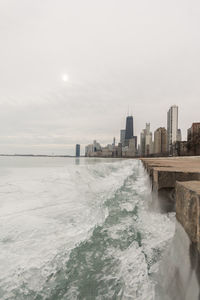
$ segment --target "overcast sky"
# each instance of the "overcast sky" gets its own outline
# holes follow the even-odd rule
[[[179,105],[179,126],[182,130],[183,135],[186,139],[186,130],[194,121],[200,121],[200,2],[196,0],[33,0],[0,0],[0,153],[21,153],[74,154],[75,143],[80,143],[82,147],[96,139],[102,144],[111,143],[114,135],[119,142],[119,130],[125,126],[125,119],[129,108],[134,117],[135,134],[139,135],[146,122],[150,122],[152,131],[161,126],[166,126],[167,111],[172,104]]]

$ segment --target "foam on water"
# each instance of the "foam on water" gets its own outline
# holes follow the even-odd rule
[[[157,270],[158,263],[174,232],[174,220],[168,215],[148,210],[148,203],[151,193],[147,178],[139,161],[133,160],[102,160],[98,162],[91,159],[89,163],[85,162],[78,165],[64,162],[59,168],[51,163],[41,167],[26,166],[26,168],[12,167],[2,167],[0,172],[0,248],[0,299],[126,299],[151,300],[154,296],[154,274]]]

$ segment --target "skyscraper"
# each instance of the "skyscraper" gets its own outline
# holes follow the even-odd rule
[[[157,154],[166,154],[167,150],[167,130],[163,127],[161,127],[157,129],[154,133],[154,153]]]
[[[129,144],[129,139],[131,139],[132,138],[134,134],[133,127],[133,117],[131,116],[127,116],[126,120],[126,124],[125,139],[125,145],[128,146]]]
[[[146,123],[146,128],[142,130],[142,131],[140,135],[140,155],[143,156],[148,156],[153,153],[153,149],[152,136],[152,132],[150,132],[150,123]]]
[[[172,153],[172,145],[177,141],[178,123],[178,106],[174,105],[172,106],[171,106],[167,114],[167,140],[168,150],[171,155]]]
[[[145,134],[145,155],[148,156],[151,154],[152,154],[153,150],[152,152],[153,149],[152,148],[152,132],[150,132],[150,123],[146,123]]]
[[[177,141],[182,141],[182,136],[181,129],[178,129],[177,132]]]
[[[125,145],[125,135],[126,131],[127,130],[123,129],[121,130],[120,131],[120,142],[124,148]]]
[[[112,146],[115,147],[116,140],[114,136]]]
[[[76,144],[76,157],[80,157],[80,144]]]
[[[141,156],[145,156],[145,129],[143,129],[140,135],[140,154]]]

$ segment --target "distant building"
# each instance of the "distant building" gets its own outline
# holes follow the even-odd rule
[[[100,144],[95,140],[94,139],[93,144],[90,144],[85,147],[85,156],[90,157],[96,156],[100,156],[100,153],[102,149]]]
[[[167,153],[167,130],[163,127],[161,127],[157,129],[154,133],[154,153],[156,154],[160,154],[162,155]]]
[[[101,152],[99,156],[106,157],[113,157],[113,152],[112,148],[110,148],[106,146],[107,147],[102,147],[102,148]]]
[[[182,140],[182,136],[181,129],[178,129],[177,132],[177,141],[181,142]]]
[[[137,151],[140,156],[141,154],[141,150],[140,145],[139,143]]]
[[[193,123],[191,127],[188,129],[187,134],[187,141],[176,141],[172,148],[173,148],[173,155],[178,156],[193,156],[200,155],[200,122],[195,122],[197,123]]]
[[[137,136],[132,136],[134,137],[130,140],[134,140],[135,146],[135,150],[137,154]]]
[[[134,134],[133,125],[133,117],[131,116],[127,116],[126,120],[126,124],[125,137],[125,146],[128,146],[129,142],[129,138],[130,139],[132,138]]]
[[[200,155],[200,122],[197,122],[192,124],[191,128],[188,129],[187,134],[187,140],[188,154],[191,155]]]
[[[150,123],[146,123],[145,136],[145,156],[148,156],[153,153],[152,144],[152,132],[150,132]]]
[[[145,156],[145,129],[143,129],[140,135],[140,154],[141,156]]]
[[[176,141],[173,145],[173,155],[176,156],[185,156],[189,155],[188,149],[188,145],[187,141]]]
[[[124,148],[125,145],[125,137],[126,131],[127,130],[123,129],[121,130],[120,131],[120,142]]]
[[[85,156],[87,157],[91,156],[94,151],[93,150],[93,144],[90,144],[86,146],[85,149]]]
[[[115,137],[114,136],[113,141],[112,145],[114,149],[116,141]]]
[[[85,156],[88,157],[122,157],[122,145],[120,142],[116,147],[115,143],[116,145],[115,137],[112,144],[108,144],[107,146],[103,147],[95,140],[94,139],[93,144],[90,144],[85,147]]]
[[[152,152],[152,132],[150,132],[150,123],[146,123],[145,138],[145,155],[147,156],[151,154]]]
[[[128,157],[135,157],[137,153],[136,154],[137,150],[136,146],[137,144],[137,139],[134,138],[136,137],[133,137],[129,139],[129,143],[128,148],[126,155]]]
[[[178,106],[174,105],[172,106],[171,106],[167,114],[167,140],[168,150],[169,154],[172,154],[172,145],[177,141],[178,125]]]
[[[80,157],[80,144],[76,144],[76,157]]]
[[[198,142],[200,137],[200,122],[196,123],[193,123],[191,127],[191,128],[188,129],[187,134],[187,138],[188,142]]]
[[[146,123],[146,128],[142,130],[141,134],[140,135],[140,155],[143,156],[148,156],[153,153],[153,147],[152,136],[152,132],[150,130],[150,123]]]
[[[108,151],[112,151],[114,148],[113,144],[107,144],[106,148],[110,150]]]
[[[152,140],[150,151],[150,154],[153,154],[154,152],[154,141]]]
[[[101,146],[100,143],[98,143],[95,139],[93,142],[93,151],[96,152],[101,150]]]
[[[122,144],[120,143],[118,143],[116,155],[116,157],[120,157],[118,158],[122,157]]]

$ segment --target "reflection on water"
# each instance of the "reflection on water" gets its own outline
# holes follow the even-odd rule
[[[170,247],[166,252],[163,260],[160,266],[158,277],[158,283],[156,287],[156,295],[155,299],[158,300],[200,300],[200,292],[199,288],[200,280],[200,257],[196,247],[196,245],[192,244],[188,236],[183,228],[180,223],[176,222],[176,231],[172,243]]]
[[[75,164],[78,165],[80,164],[80,158],[76,158],[75,160]]]

